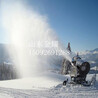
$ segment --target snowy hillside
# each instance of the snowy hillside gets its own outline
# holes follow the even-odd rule
[[[98,48],[97,48],[93,50],[90,50],[79,52],[80,56],[85,60],[89,61],[91,64],[93,68],[94,66],[98,65]]]
[[[98,79],[97,77],[97,81],[95,85],[96,86],[86,87],[85,87],[77,85],[70,85],[64,86],[62,85],[62,81],[64,81],[66,77],[67,78],[70,76],[66,76],[60,75],[56,73],[51,72],[47,72],[43,74],[36,77],[30,78],[20,79],[16,80],[2,81],[0,83],[0,98],[97,98],[98,94]],[[91,75],[89,74],[87,79],[89,80],[91,79]]]
[[[8,53],[5,47],[8,45],[4,44],[0,44],[0,64],[1,64],[6,61],[7,62],[9,57]]]

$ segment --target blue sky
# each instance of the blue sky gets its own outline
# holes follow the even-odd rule
[[[59,37],[59,38],[66,46],[69,41],[71,44],[72,50],[75,51],[90,50],[96,48],[98,48],[98,0],[26,0],[26,3],[32,8],[33,8],[39,12],[40,13],[47,16],[48,17],[48,21],[52,29],[54,29]],[[1,25],[0,27],[0,43],[5,42],[4,37],[3,31]]]

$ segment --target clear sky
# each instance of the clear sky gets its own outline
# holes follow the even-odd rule
[[[91,50],[90,49],[98,48],[98,0],[24,0],[22,1],[26,1],[27,4],[42,14],[46,15],[48,17],[48,21],[51,27],[52,28],[54,29],[59,37],[59,38],[66,46],[67,42],[70,42],[71,44],[73,51]],[[4,36],[3,31],[1,25],[0,28],[0,42],[4,42],[3,37]]]

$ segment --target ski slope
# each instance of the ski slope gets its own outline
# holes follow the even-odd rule
[[[64,78],[69,78],[68,74],[67,76],[60,75],[60,74],[49,71],[50,72],[45,72],[42,74],[41,74],[38,76],[31,78],[32,77],[28,78],[18,79],[14,80],[4,81],[0,81],[0,98],[97,98],[98,94],[98,77],[95,85],[95,86],[88,87],[84,87],[79,85],[75,85],[71,86],[73,85],[62,86],[62,82],[66,79]],[[92,76],[90,73],[87,78],[89,80]]]
[[[37,90],[41,89],[45,88],[43,89],[48,89],[58,85],[58,84],[63,83],[61,82],[65,80],[65,76],[63,76],[63,75],[51,72],[45,72],[41,74],[40,75],[27,78],[13,80],[5,81],[0,81],[0,87],[4,87],[18,89],[37,89]]]

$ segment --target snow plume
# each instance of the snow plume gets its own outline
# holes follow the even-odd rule
[[[7,32],[9,37],[9,41],[12,45],[13,49],[8,49],[10,54],[11,58],[13,58],[14,63],[16,66],[19,72],[19,75],[23,77],[36,75],[36,74],[41,72],[44,70],[50,69],[55,63],[52,62],[58,61],[59,57],[57,56],[58,54],[59,56],[62,51],[59,50],[63,50],[63,46],[60,43],[56,35],[52,29],[50,27],[47,21],[47,17],[43,15],[41,15],[37,12],[29,8],[28,5],[24,4],[23,3],[23,2],[11,0],[9,3],[10,0],[2,0],[1,4],[2,6],[2,20],[3,26],[6,31]],[[63,53],[62,54],[62,55],[69,59],[68,55]],[[46,50],[48,51],[46,54]],[[66,53],[65,49],[63,52],[65,51]],[[49,52],[52,51],[51,53]],[[38,53],[40,54],[35,54]],[[54,52],[55,50],[55,54]],[[51,54],[48,54],[49,53]]]

